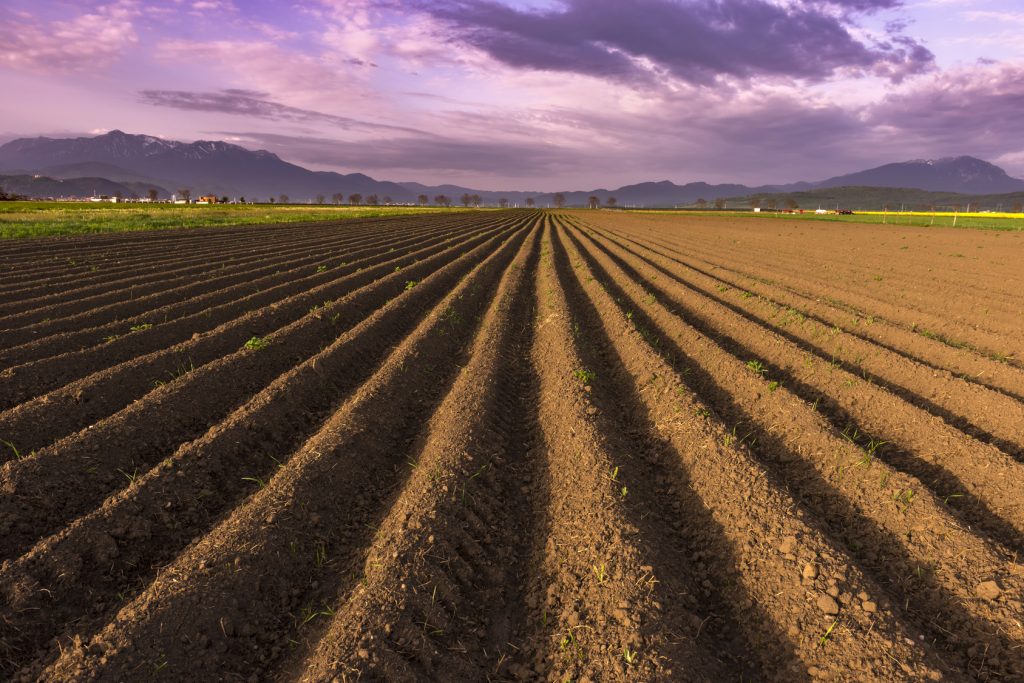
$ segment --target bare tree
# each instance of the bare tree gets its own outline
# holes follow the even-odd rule
[[[269,203],[272,204],[276,203],[275,202],[275,198],[271,196],[269,199]]]
[[[590,209],[595,209],[599,207],[600,201],[598,197],[592,195],[588,197],[588,205]]]
[[[342,204],[344,201],[344,194],[339,192],[332,195],[332,202],[335,204]]]
[[[290,199],[288,195],[286,194],[281,194],[279,197],[279,203],[284,204],[285,204],[289,203]]]
[[[389,205],[393,203],[392,197],[385,195],[382,200],[385,205]]]
[[[222,196],[220,199],[220,203],[225,204],[229,203],[229,198],[226,196]]]
[[[451,199],[445,195],[442,194],[435,196],[434,200],[437,205],[447,207],[451,205]]]
[[[562,193],[557,193],[553,196],[552,200],[556,208],[561,208],[565,205],[566,201],[566,196]]]
[[[480,206],[482,202],[481,196],[477,194],[473,194],[470,198],[471,203],[476,207]]]
[[[325,196],[322,194],[318,194],[316,197],[316,203],[320,205],[324,204],[325,202]]]
[[[376,194],[372,194],[366,197],[366,203],[369,205],[373,205],[375,206],[379,204],[379,198]]]
[[[349,203],[353,205],[358,205],[362,203],[363,198],[360,193],[354,193],[349,195]]]
[[[613,196],[609,196],[606,200],[606,202],[607,206],[611,207],[615,207],[617,203],[617,199]]]
[[[696,201],[696,206],[701,209],[706,208],[707,204],[708,203],[706,199],[702,198],[698,198]]]
[[[772,197],[767,199],[767,206],[769,209],[774,211],[778,207],[778,202],[776,198]]]
[[[508,208],[509,202],[510,201],[506,198],[503,197],[499,199],[499,206],[502,208]]]
[[[534,198],[530,197],[526,198],[525,202],[528,207],[532,208],[535,206],[536,202]]]
[[[157,201],[158,195],[158,191],[154,188],[148,189],[148,196],[149,200],[153,202]]]
[[[753,209],[760,208],[761,203],[761,199],[756,197],[751,199],[749,203],[751,208]]]
[[[190,190],[186,188],[178,189],[178,194],[181,198],[187,202],[190,200],[191,194]]]
[[[417,200],[420,205],[424,205],[428,204],[429,200],[428,196],[424,194],[420,194],[419,196],[418,194]]]
[[[785,200],[785,204],[788,209],[794,210],[799,208],[799,204],[794,198],[790,197]]]
[[[461,203],[466,207],[468,207],[472,201],[471,195],[465,192],[460,198]]]
[[[725,208],[726,203],[724,198],[716,198],[714,201],[714,205],[715,209],[720,210]]]

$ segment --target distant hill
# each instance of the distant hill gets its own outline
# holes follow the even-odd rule
[[[121,183],[98,177],[87,177],[67,179],[59,179],[51,177],[21,174],[23,175],[0,175],[0,188],[9,193],[35,198],[53,198],[86,197],[97,195],[114,196],[118,194],[126,198],[146,197],[150,188],[157,190],[159,198],[168,198],[171,194],[162,187],[146,183],[126,182]]]
[[[463,194],[479,195],[486,204],[495,204],[503,197],[515,206],[533,197],[539,207],[552,204],[555,192],[486,191],[453,185],[431,186],[414,182],[400,183],[380,181],[360,173],[317,172],[292,164],[265,150],[254,151],[222,141],[180,142],[115,130],[100,136],[60,139],[42,137],[17,139],[0,146],[0,172],[44,175],[52,179],[105,178],[122,184],[137,183],[169,190],[189,189],[193,195],[212,194],[263,200],[285,194],[293,201],[308,201],[322,194],[329,202],[334,194],[388,197],[396,203],[414,202],[421,193],[432,199],[442,193],[457,203]],[[896,163],[822,181],[753,187],[737,184],[709,184],[697,181],[681,185],[666,180],[633,184],[614,189],[563,191],[569,206],[587,205],[588,198],[595,195],[603,205],[613,195],[620,206],[669,207],[725,197],[810,192],[828,188],[877,187],[988,195],[1024,191],[1024,180],[1014,179],[998,167],[972,156]],[[907,195],[889,194],[879,201],[918,202]],[[806,201],[811,202],[820,195],[808,195]],[[859,189],[865,200],[876,201]],[[846,189],[844,197],[855,197]]]
[[[932,160],[918,160],[889,164],[847,175],[834,177],[813,185],[820,188],[843,187],[876,187],[909,188],[938,192],[951,192],[963,194],[999,194],[1024,191],[1024,180],[1012,178],[1002,168],[974,157],[962,156]]]

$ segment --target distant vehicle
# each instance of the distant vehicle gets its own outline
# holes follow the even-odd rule
[[[851,210],[843,209],[845,210],[840,210],[837,212],[841,215],[852,215],[855,213]]]

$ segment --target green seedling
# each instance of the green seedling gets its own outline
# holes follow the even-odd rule
[[[596,373],[586,369],[578,369],[573,372],[573,376],[582,384],[586,385],[591,384],[596,377]]]
[[[915,496],[913,489],[909,488],[907,489],[898,491],[894,496],[894,499],[901,508],[905,511],[911,504]]]
[[[776,391],[781,386],[780,382],[776,381],[770,381],[768,387],[769,391],[772,392]]]
[[[695,415],[699,417],[705,418],[709,418],[711,414],[709,409],[702,407],[695,410]]]
[[[620,467],[616,466],[611,470],[609,477],[612,482],[618,482],[618,478],[619,468]]]
[[[623,485],[620,491],[620,500],[624,500],[627,497],[628,493],[628,487],[624,486]]]
[[[22,459],[22,455],[16,446],[10,441],[0,439],[0,442],[13,452],[15,459],[20,460]]]
[[[245,343],[244,348],[251,350],[261,350],[266,348],[270,343],[264,338],[254,336]]]
[[[318,273],[322,273],[327,271],[328,267],[322,264],[317,266],[316,271]]]
[[[130,474],[119,468],[116,471],[120,473],[128,480],[129,484],[134,484],[138,476],[138,470],[134,469],[131,474]]]
[[[130,327],[130,332],[138,332],[147,330],[152,328],[154,326],[149,323],[145,323],[136,325]]]
[[[838,624],[838,620],[834,620],[833,622],[827,630],[824,635],[820,636],[818,643],[818,647],[824,647],[828,642],[833,631]]]
[[[593,565],[592,569],[599,584],[603,585],[607,581],[608,577],[606,565],[604,562],[599,565]]]
[[[626,645],[623,649],[623,658],[628,665],[633,665],[637,661],[638,655],[638,651],[632,650]]]
[[[317,542],[314,554],[314,561],[315,567],[318,571],[327,563],[326,545],[322,542]]]
[[[406,291],[413,289],[418,283],[419,282],[414,280],[410,280],[406,282],[405,289]]]
[[[266,487],[267,483],[260,478],[252,476],[248,477],[243,477],[242,480],[251,482],[257,485],[258,489],[262,489]]]
[[[764,364],[757,360],[750,360],[746,362],[746,367],[756,374],[762,376],[766,373],[767,369]]]

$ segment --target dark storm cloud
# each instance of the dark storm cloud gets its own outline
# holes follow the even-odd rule
[[[512,66],[579,73],[622,81],[650,81],[667,74],[695,84],[711,84],[719,74],[740,78],[775,76],[821,81],[844,69],[879,74],[894,80],[932,68],[933,54],[910,38],[898,36],[879,44],[868,44],[853,37],[844,23],[843,12],[863,12],[897,6],[896,0],[842,0],[807,2],[786,8],[761,0],[566,0],[559,8],[540,12],[521,11],[492,0],[421,0],[417,6],[454,28],[449,40],[467,43]]]
[[[364,169],[370,171],[384,169],[406,169],[426,171],[466,171],[490,174],[500,171],[502,175],[519,176],[570,171],[578,167],[581,155],[577,152],[567,153],[549,145],[479,141],[463,141],[447,138],[398,138],[348,141],[308,136],[296,136],[256,132],[220,132],[217,134],[242,138],[286,155],[290,160],[318,165]]]
[[[416,129],[375,123],[289,106],[267,99],[267,93],[240,89],[228,89],[215,92],[199,92],[156,90],[144,90],[139,93],[141,102],[152,105],[186,110],[215,112],[278,121],[286,121],[302,123],[323,123],[346,129],[373,130],[424,134]]]

